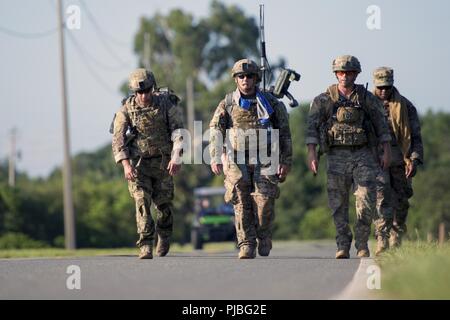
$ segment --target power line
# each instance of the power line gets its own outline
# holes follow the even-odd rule
[[[74,42],[76,42],[76,44],[83,53],[83,55],[90,59],[91,60],[99,67],[106,70],[111,71],[116,71],[121,70],[125,68],[124,66],[111,66],[106,64],[102,61],[98,59],[82,47],[82,45],[78,42],[77,42],[75,37],[71,32],[67,32],[73,41]]]
[[[130,43],[121,41],[116,39],[106,32],[100,26],[96,21],[95,18],[83,0],[79,0],[80,3],[84,9],[84,10],[87,14],[88,18],[94,26],[98,32],[98,33],[102,33],[103,37],[100,37],[103,42],[105,37],[109,39],[109,40],[117,45],[124,47],[128,47],[129,49]]]
[[[96,33],[102,44],[108,53],[119,63],[119,67],[122,69],[126,68],[128,69],[132,66],[127,62],[126,62],[114,53],[115,51],[111,48],[107,42],[106,43],[105,37],[100,34],[106,35],[99,26],[95,19],[95,18],[89,10],[87,6],[84,1],[80,0],[79,1],[87,15],[88,19],[90,20],[94,27],[96,31]]]
[[[0,32],[7,35],[18,38],[27,39],[37,39],[47,37],[56,33],[57,29],[58,28],[54,28],[46,31],[34,33],[27,33],[9,29],[2,26],[0,26]]]
[[[102,61],[98,59],[82,47],[81,44],[76,41],[74,36],[73,35],[67,27],[65,23],[64,24],[64,28],[70,32],[66,32],[69,36],[71,41],[77,46],[79,51],[82,51],[81,55],[85,56],[85,59],[89,59],[93,61],[97,66],[103,69],[110,71],[115,71],[122,70],[126,68],[129,69],[131,65],[129,65],[114,54],[112,53],[113,51],[107,44],[102,42],[104,45],[107,51],[118,61],[120,65],[118,66],[111,66],[106,64]],[[49,0],[50,5],[54,7],[55,7],[55,4],[50,1]],[[89,11],[85,9],[86,13],[87,12]]]
[[[88,59],[87,55],[88,55],[70,32],[68,32],[69,37],[68,37],[71,42],[72,40],[72,43],[77,51],[81,60],[86,67],[88,71],[94,79],[98,81],[98,82],[104,89],[110,93],[115,94],[117,94],[116,90],[112,89],[103,79],[92,67],[89,62]]]

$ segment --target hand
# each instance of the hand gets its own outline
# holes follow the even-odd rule
[[[126,180],[131,181],[135,181],[135,180],[137,177],[137,172],[135,168],[130,165],[129,160],[125,159],[126,160],[122,160],[122,164],[124,169],[124,176]]]
[[[289,166],[284,164],[280,164],[278,167],[277,174],[279,178],[280,182],[284,182],[290,170],[290,168]]]
[[[417,171],[417,164],[414,160],[412,161],[411,161],[407,164],[405,174],[406,174],[406,178],[414,177],[416,175]]]
[[[172,159],[169,163],[167,167],[167,169],[169,173],[169,175],[174,176],[179,172],[181,168],[181,164],[178,163],[178,161]]]
[[[221,175],[223,170],[223,166],[222,164],[212,163],[211,164],[211,168],[212,172],[216,175]]]
[[[318,171],[318,167],[319,165],[317,157],[317,153],[316,153],[315,149],[308,149],[308,163],[309,169],[314,173],[312,174],[317,175]]]

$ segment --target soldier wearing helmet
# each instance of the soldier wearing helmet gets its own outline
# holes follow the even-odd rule
[[[318,170],[318,156],[315,146],[319,145],[319,153],[328,153],[327,174],[327,186],[329,203],[336,228],[337,259],[348,258],[353,236],[349,224],[348,202],[352,185],[355,191],[356,203],[355,245],[358,257],[366,257],[370,255],[368,244],[372,219],[376,210],[376,176],[381,167],[386,170],[390,161],[390,137],[385,120],[381,112],[382,107],[378,99],[361,85],[354,84],[356,79],[361,70],[361,65],[356,57],[349,55],[345,55],[336,58],[332,63],[332,69],[339,83],[330,86],[326,91],[315,98],[311,104],[308,119],[306,138],[306,142],[308,149],[308,163],[311,171],[316,175]],[[378,144],[382,145],[385,152],[379,164],[372,150]]]
[[[159,256],[165,256],[169,250],[173,219],[173,207],[172,202],[174,191],[172,176],[176,175],[180,169],[180,161],[182,138],[180,131],[183,127],[182,117],[179,109],[170,95],[156,90],[156,83],[153,73],[144,69],[137,69],[129,75],[129,87],[133,94],[125,100],[122,107],[116,114],[114,119],[112,148],[115,162],[122,164],[125,178],[128,182],[129,191],[136,204],[136,219],[139,238],[136,245],[140,248],[140,259],[149,259],[153,257],[153,242],[155,235],[155,223],[152,218],[150,208],[153,200],[156,211],[156,230],[158,237],[156,252]],[[133,129],[136,137],[128,144],[126,132]]]
[[[419,118],[415,107],[409,100],[402,96],[394,85],[394,69],[387,67],[380,67],[373,72],[373,79],[375,88],[373,92],[382,102],[384,107],[383,111],[389,127],[391,138],[392,161],[388,170],[380,172],[378,179],[377,203],[378,219],[375,223],[375,235],[377,239],[377,247],[376,254],[380,254],[390,247],[400,247],[402,237],[406,232],[406,221],[409,205],[408,199],[413,195],[412,180],[416,173],[418,166],[423,163],[423,148]]]
[[[231,72],[237,87],[235,91],[227,94],[217,107],[210,123],[211,134],[210,141],[211,169],[218,176],[224,171],[226,192],[224,201],[233,203],[235,214],[235,224],[238,242],[240,259],[252,259],[256,257],[256,247],[260,256],[268,256],[272,247],[272,228],[274,217],[274,208],[275,200],[279,195],[278,183],[284,181],[290,169],[292,162],[292,146],[288,115],[286,108],[283,103],[267,92],[261,91],[258,87],[261,77],[260,69],[256,63],[249,59],[242,59],[235,63]],[[260,156],[260,152],[267,149],[272,151],[276,163],[263,161]],[[275,132],[279,132],[279,141],[270,138],[275,136]],[[243,154],[241,160],[236,154]],[[227,148],[222,147],[227,140]],[[272,140],[272,144],[267,143]]]

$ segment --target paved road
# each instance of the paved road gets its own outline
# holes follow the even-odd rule
[[[139,260],[134,256],[113,256],[49,259],[0,259],[0,299],[189,299],[276,299],[326,299],[335,298],[351,281],[360,263],[360,259],[334,260],[335,246],[331,241],[330,242],[285,244],[280,247],[276,245],[268,258],[257,257],[253,260],[237,260],[237,252],[228,252],[208,254],[201,251],[189,253],[171,253],[165,258],[156,257],[152,260]],[[79,266],[81,271],[81,290],[68,290],[66,283],[68,277],[67,268],[72,265]]]

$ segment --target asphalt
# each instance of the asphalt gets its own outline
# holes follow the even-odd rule
[[[196,251],[189,253],[170,253],[165,257],[156,257],[151,260],[140,260],[135,256],[112,256],[45,259],[0,259],[0,299],[140,299],[189,300],[258,300],[335,299],[351,282],[360,264],[360,259],[334,260],[335,246],[332,242],[312,242],[275,245],[269,257],[258,257],[252,260],[237,260],[237,252],[206,253],[202,251]],[[80,271],[80,289],[67,289],[68,278],[73,279],[73,273],[67,274],[69,266],[78,266]]]

